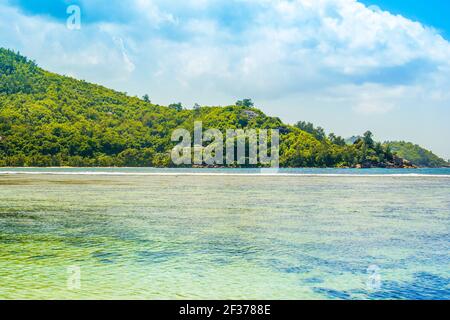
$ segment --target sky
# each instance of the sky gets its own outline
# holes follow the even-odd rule
[[[149,0],[0,0],[0,46],[20,51],[47,70],[104,85],[131,95],[149,95],[153,103],[166,104],[180,101],[186,108],[195,105],[229,105],[242,98],[252,98],[258,108],[291,124],[299,120],[308,121],[346,138],[370,130],[378,140],[405,140],[419,144],[450,160],[450,18],[450,1],[440,0],[185,0],[181,1]],[[80,29],[74,28],[77,19],[70,5],[77,5],[80,9]]]

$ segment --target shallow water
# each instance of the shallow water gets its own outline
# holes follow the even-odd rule
[[[449,177],[347,176],[270,176],[145,176],[20,174],[16,175],[0,175],[0,299],[69,299],[73,298],[176,299],[387,299],[450,299],[450,181]],[[74,288],[70,281],[74,267],[81,270],[81,286]]]
[[[281,176],[286,175],[333,176],[337,175],[342,176],[348,175],[353,176],[446,176],[450,177],[450,168],[429,168],[407,169],[386,169],[382,168],[362,169],[347,168],[343,169],[331,168],[281,168],[277,169],[239,168],[234,169],[224,168],[204,168],[200,169],[192,168],[135,168],[131,167],[111,168],[104,167],[100,168],[58,167],[56,168],[23,167],[19,168],[0,168],[0,174],[24,174],[22,173],[37,174],[78,175],[82,174],[93,175],[251,175],[260,174]]]

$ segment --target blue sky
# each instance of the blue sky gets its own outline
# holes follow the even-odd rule
[[[450,39],[450,21],[449,17],[450,13],[450,1],[446,0],[362,0],[361,2],[369,6],[371,5],[375,5],[394,14],[399,14],[416,21],[420,21],[420,22],[438,29],[448,39]]]
[[[249,97],[267,114],[280,117],[289,124],[302,119],[312,122],[345,137],[371,129],[379,140],[398,139],[416,142],[431,149],[443,157],[450,158],[450,145],[447,141],[450,136],[450,42],[449,2],[436,0],[361,0],[192,0],[176,1],[154,0],[0,0],[0,46],[15,49],[35,60],[46,69],[104,85],[134,95],[149,94],[153,102],[163,104],[181,101],[188,108],[195,103],[206,105],[228,105],[238,99]],[[81,30],[70,30],[66,25],[68,6],[74,4],[81,8]]]

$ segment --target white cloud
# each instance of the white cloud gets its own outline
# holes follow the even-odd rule
[[[393,107],[393,105],[389,103],[385,103],[379,104],[375,101],[364,101],[354,107],[355,111],[364,115],[369,115],[384,114],[391,110]]]
[[[54,48],[56,57],[64,57],[66,61],[59,60],[58,66],[83,71],[83,65],[93,65],[103,69],[95,72],[101,75],[104,71],[109,79],[112,74],[104,69],[113,65],[121,67],[118,74],[129,73],[146,64],[144,57],[150,57],[154,65],[164,65],[160,72],[179,81],[184,86],[190,83],[197,86],[199,81],[217,82],[215,87],[237,94],[261,95],[268,98],[312,90],[320,92],[325,89],[345,84],[360,85],[375,83],[392,87],[426,80],[428,87],[446,85],[446,76],[441,70],[448,71],[450,58],[450,44],[433,30],[418,23],[373,7],[368,8],[354,0],[234,1],[226,8],[222,8],[224,2],[191,0],[178,5],[183,9],[176,10],[162,1],[146,0],[132,0],[129,5],[130,15],[135,19],[128,24],[103,22],[84,24],[78,34],[65,29],[61,23],[23,15],[11,8],[3,7],[4,33],[10,33],[11,25],[15,25],[17,41],[9,41],[25,49],[42,64],[41,56],[47,56],[46,49],[38,50],[38,46]],[[242,10],[244,4],[250,8],[247,18],[250,23],[227,28],[226,23],[232,24],[233,17],[227,17],[230,7],[236,11]],[[129,53],[142,58],[132,62]],[[90,3],[90,12],[96,8]]]
[[[133,0],[131,4],[131,8],[134,5],[136,11],[138,11],[141,15],[147,19],[150,25],[158,25],[165,22],[176,23],[176,18],[170,13],[164,12],[160,10],[155,1],[149,0]]]

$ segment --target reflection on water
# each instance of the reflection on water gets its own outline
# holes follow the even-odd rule
[[[166,299],[245,299],[392,299],[450,299],[449,243],[450,179],[445,177],[334,177],[166,176],[110,176],[0,175],[0,299],[26,298],[55,299],[85,298]],[[68,287],[69,268],[75,266],[81,269],[81,288]],[[378,266],[380,286],[374,289],[368,286],[368,266]]]

